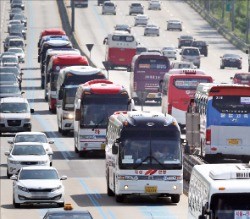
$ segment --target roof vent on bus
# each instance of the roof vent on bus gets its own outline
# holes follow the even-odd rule
[[[237,179],[250,179],[250,168],[248,164],[238,164],[236,165],[225,165],[225,167],[213,170],[210,171],[209,175],[212,179],[216,180],[220,180]]]

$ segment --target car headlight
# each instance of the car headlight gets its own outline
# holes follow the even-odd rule
[[[9,159],[9,163],[14,164],[20,164],[20,161],[10,160]]]
[[[18,188],[20,190],[24,191],[25,192],[29,192],[28,188],[24,187],[23,187],[19,185]]]
[[[47,161],[38,161],[38,164],[45,164],[49,161],[45,160]]]
[[[64,112],[63,115],[63,119],[74,119],[74,113],[72,112]]]
[[[51,191],[53,192],[62,188],[62,185],[61,185],[57,186],[57,187],[52,189]]]

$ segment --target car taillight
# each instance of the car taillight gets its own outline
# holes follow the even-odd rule
[[[170,104],[168,104],[168,114],[172,115],[170,114],[172,114],[172,105]]]
[[[206,132],[206,143],[207,145],[211,145],[211,129],[207,129]]]

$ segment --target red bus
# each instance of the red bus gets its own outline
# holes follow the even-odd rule
[[[161,94],[158,90],[160,80],[162,80],[165,73],[169,71],[170,67],[170,62],[168,58],[156,52],[144,52],[140,54],[135,56],[134,55],[131,65],[132,69],[130,81],[130,95],[136,103],[140,103],[142,99],[146,101],[148,100],[152,100],[156,101],[160,103],[161,101]],[[141,96],[144,95],[144,98]]]
[[[41,32],[40,35],[38,43],[38,47],[40,47],[40,42],[42,38],[42,37],[52,35],[66,35],[66,32],[64,30],[56,28],[52,28],[50,29],[46,29]]]
[[[56,56],[52,56],[48,65],[45,76],[45,99],[48,100],[49,110],[53,112],[57,111],[56,110],[56,105],[57,91],[56,93],[57,87],[57,80],[59,72],[62,69],[69,66],[88,66],[89,64],[88,60],[85,56],[79,55],[54,55]]]
[[[134,55],[136,55],[136,49],[137,43],[134,36],[132,34],[125,31],[116,31],[112,34],[110,34],[105,38],[103,43],[106,44],[106,54],[105,61],[109,62],[110,69],[114,69],[116,67],[124,67],[128,69],[129,71],[131,68],[131,62]]]
[[[108,80],[102,80],[91,80],[85,83],[79,85],[75,96],[74,109],[75,113],[74,122],[74,137],[75,151],[81,156],[90,151],[100,151],[104,152],[106,143],[106,130],[108,122],[108,118],[116,111],[130,111],[134,109],[133,101],[130,100],[129,95],[127,91],[122,85],[116,84]]]
[[[188,109],[191,99],[194,99],[195,92],[197,87],[199,83],[213,83],[213,77],[209,76],[203,71],[199,69],[173,69],[164,75],[163,79],[160,83],[160,90],[162,94],[162,113],[171,115],[176,118],[181,128],[184,128],[186,125],[186,113]]]

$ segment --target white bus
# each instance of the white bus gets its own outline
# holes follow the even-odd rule
[[[250,219],[250,168],[249,164],[236,163],[238,164],[206,164],[194,166],[192,172],[189,185],[188,200],[188,219]]]
[[[108,196],[115,196],[117,202],[122,202],[127,195],[135,195],[165,197],[171,197],[172,203],[178,203],[183,192],[183,166],[181,145],[180,136],[180,129],[175,118],[169,115],[164,116],[162,113],[137,111],[125,112],[119,111],[110,116],[107,130],[106,155],[106,170],[107,192]]]
[[[128,110],[132,110],[134,107],[133,101],[129,97],[127,90],[121,85],[114,84],[113,82],[106,80],[92,80],[79,86],[76,93],[74,105],[75,114],[74,123],[74,142],[75,152],[79,154],[80,157],[83,156],[89,152],[104,152],[106,140],[106,129],[109,116],[113,114],[115,111],[122,110],[126,111]]]

